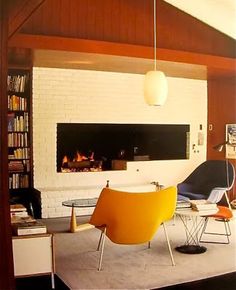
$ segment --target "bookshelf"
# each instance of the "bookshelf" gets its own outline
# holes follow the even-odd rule
[[[8,182],[10,195],[10,198],[21,195],[32,187],[32,154],[31,141],[32,137],[31,130],[31,68],[9,68],[8,72],[7,85],[8,116],[8,174],[9,178]]]

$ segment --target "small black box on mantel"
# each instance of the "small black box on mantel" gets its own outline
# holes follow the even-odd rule
[[[127,161],[125,160],[112,160],[112,170],[126,170],[127,168]]]

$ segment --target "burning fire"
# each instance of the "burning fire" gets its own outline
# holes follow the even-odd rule
[[[94,152],[91,152],[91,155],[87,157],[88,156],[83,155],[78,149],[76,152],[76,154],[73,160],[74,161],[78,161],[76,162],[87,160],[94,161]]]
[[[88,157],[79,150],[77,150],[73,158],[70,159],[67,155],[64,156],[62,160],[62,166],[61,171],[64,172],[83,171],[101,171],[102,169],[102,161],[95,161],[94,158],[94,152],[89,153]],[[81,163],[85,162],[85,164],[81,164],[80,166],[73,164],[78,162],[82,162]],[[72,164],[72,165],[70,164],[71,162]],[[79,167],[79,171],[78,169]]]

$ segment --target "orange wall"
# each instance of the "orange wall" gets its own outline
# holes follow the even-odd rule
[[[208,80],[208,124],[213,126],[211,132],[208,127],[208,140],[207,159],[225,159],[225,152],[218,152],[211,148],[214,146],[225,141],[225,124],[236,124],[236,78],[232,78],[230,79],[212,79]],[[236,183],[230,193],[230,198],[235,200],[236,196]],[[233,163],[236,169],[236,159],[231,159],[230,162]]]

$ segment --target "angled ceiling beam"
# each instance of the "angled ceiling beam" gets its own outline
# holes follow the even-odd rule
[[[8,35],[8,39],[10,39],[15,33],[19,31],[19,30],[24,24],[31,16],[46,0],[33,0],[35,1],[29,0],[25,0],[23,1],[17,0],[13,1],[11,1],[9,5],[9,20]]]
[[[34,49],[60,50],[65,51],[94,53],[111,55],[153,59],[153,47],[139,45],[135,45],[122,43],[118,43],[103,41],[90,40],[49,36],[22,34],[16,34],[9,42],[9,47],[18,47]],[[191,52],[169,49],[157,48],[157,58],[161,60],[185,63],[204,65],[208,67],[217,68],[228,70],[236,71],[236,59],[224,57]]]

